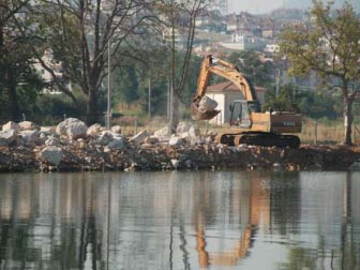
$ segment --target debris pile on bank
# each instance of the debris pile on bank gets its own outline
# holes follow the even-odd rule
[[[151,134],[145,130],[129,138],[122,135],[120,126],[115,126],[108,130],[98,124],[88,127],[80,120],[73,118],[68,118],[55,128],[49,127],[41,127],[29,121],[19,123],[9,122],[3,126],[0,132],[0,171],[4,172],[19,171],[45,171],[118,170],[122,171],[141,170],[203,169],[242,168],[246,169],[271,168],[293,170],[360,170],[360,150],[356,148],[328,147],[316,147],[304,146],[298,149],[257,147],[242,145],[234,147],[214,143],[215,133],[202,134],[197,126],[183,122],[179,124],[175,135],[170,135],[170,130],[166,127]]]

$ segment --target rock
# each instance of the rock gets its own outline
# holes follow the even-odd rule
[[[59,146],[60,144],[60,140],[55,137],[52,136],[50,137],[45,141],[45,145],[48,146]]]
[[[174,169],[176,170],[179,164],[179,160],[177,159],[171,159],[171,163]]]
[[[23,121],[18,124],[20,127],[21,131],[30,130],[40,130],[40,127],[34,123],[30,121]]]
[[[153,136],[159,139],[159,141],[168,141],[170,137],[171,132],[170,131],[169,127],[167,126],[159,130],[155,131]]]
[[[53,165],[58,166],[60,163],[63,156],[63,152],[61,148],[54,146],[48,146],[41,151],[40,158],[44,161],[51,165]]]
[[[205,95],[200,101],[199,103],[199,107],[198,107],[200,111],[213,111],[217,107],[218,103],[214,100]]]
[[[88,128],[87,132],[86,132],[88,136],[95,136],[99,134],[100,133],[106,129],[99,124],[95,124],[93,125]]]
[[[19,133],[19,136],[24,140],[25,144],[25,145],[30,146],[34,146],[36,143],[39,134],[37,130],[24,130]]]
[[[120,125],[116,125],[112,127],[111,130],[113,133],[121,134],[121,129]]]
[[[40,133],[44,134],[48,136],[56,134],[55,133],[55,128],[51,127],[41,127],[40,129]]]
[[[144,130],[140,132],[131,138],[130,137],[130,142],[134,142],[133,143],[138,146],[139,145],[144,142],[145,142],[146,138],[150,136],[150,134],[145,130]]]
[[[17,134],[16,130],[10,129],[6,130],[0,131],[0,146],[7,146],[14,142],[17,138]]]
[[[88,129],[84,122],[80,121],[79,119],[73,118],[69,118],[65,120],[61,122],[60,122],[56,128],[56,133],[59,135],[64,135],[69,137],[72,139],[76,139],[85,137]]]
[[[103,131],[99,137],[100,138],[96,139],[95,143],[98,144],[103,145],[107,145],[114,139],[112,133],[108,131]]]
[[[104,150],[106,152],[108,152],[108,150],[114,150],[112,149],[120,150],[124,150],[125,148],[125,143],[123,138],[116,138],[107,145]]]
[[[16,123],[12,121],[7,122],[4,126],[3,124],[2,130],[5,131],[9,130],[13,130],[17,133],[19,133],[21,130],[20,126]]]
[[[199,129],[197,125],[192,125],[189,129],[189,131],[188,131],[191,137],[196,137],[201,135],[200,129]]]
[[[360,160],[356,161],[349,167],[349,170],[354,171],[360,171]]]
[[[187,132],[189,132],[191,125],[189,123],[185,122],[180,122],[177,127],[176,132],[177,134],[181,134]]]
[[[178,146],[182,145],[183,141],[180,137],[176,136],[174,136],[170,138],[169,143],[170,146]]]
[[[145,139],[145,143],[150,144],[155,144],[159,143],[159,139],[155,136],[151,136]]]

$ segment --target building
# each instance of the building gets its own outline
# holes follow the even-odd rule
[[[220,125],[227,123],[229,123],[231,114],[230,111],[230,105],[234,100],[238,100],[243,99],[243,95],[239,90],[232,82],[227,81],[218,84],[212,85],[207,88],[206,95],[210,98],[214,100],[218,103],[217,109],[221,111],[217,116],[210,121],[210,123]],[[263,104],[265,99],[265,95],[268,90],[266,88],[260,87],[255,86],[255,90],[261,105]]]
[[[45,93],[56,94],[61,94],[62,92],[52,85],[53,79],[53,77],[51,73],[45,69],[39,61],[35,61],[37,62],[33,64],[33,67],[40,76],[42,79],[48,86],[43,89],[44,94]],[[44,53],[42,60],[46,66],[50,68],[53,72],[57,78],[61,79],[63,76],[62,65],[60,62],[56,62],[54,59],[53,53],[51,49],[47,49]],[[70,82],[67,86],[70,91],[72,91],[72,87]]]
[[[232,34],[232,42],[226,43],[225,42],[221,43],[222,46],[227,49],[244,51],[245,50],[261,50],[265,47],[267,42],[262,38],[256,36],[249,32],[238,32],[240,33],[236,33]]]
[[[280,52],[280,46],[276,44],[267,44],[265,48],[264,49],[265,52],[273,54],[276,53]]]

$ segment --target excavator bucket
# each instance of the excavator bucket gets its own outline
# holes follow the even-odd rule
[[[191,107],[191,111],[193,120],[210,120],[214,118],[220,111],[218,110],[203,110],[205,111],[200,110],[196,104],[194,103],[192,103]]]

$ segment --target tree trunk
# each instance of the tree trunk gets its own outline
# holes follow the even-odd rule
[[[86,122],[88,126],[92,125],[99,122],[98,107],[97,94],[94,88],[92,87],[90,87],[89,92],[87,106],[87,118]]]
[[[171,133],[174,134],[176,133],[177,126],[179,122],[179,98],[177,93],[175,92],[177,91],[173,91],[171,103],[170,121],[170,125]]]
[[[344,124],[345,134],[343,144],[348,146],[352,145],[352,124],[353,120],[352,111],[353,100],[346,98],[344,100]]]

